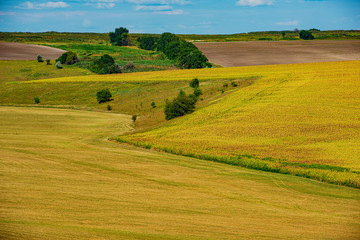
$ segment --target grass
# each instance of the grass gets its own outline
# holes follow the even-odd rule
[[[241,77],[255,72],[263,77],[247,88],[242,88],[235,92],[224,97],[210,106],[203,108],[188,116],[171,121],[166,125],[149,131],[121,137],[121,141],[150,143],[154,149],[168,150],[178,154],[192,155],[202,158],[209,156],[223,162],[222,157],[231,159],[240,155],[249,154],[256,157],[250,165],[246,163],[239,165],[247,165],[252,168],[258,169],[257,164],[263,164],[262,170],[283,172],[312,178],[330,182],[360,187],[360,178],[358,173],[360,168],[360,133],[360,123],[357,115],[360,102],[359,88],[360,64],[359,60],[351,62],[340,62],[246,67],[202,70],[195,75],[199,77],[214,76],[221,71],[226,76],[226,70],[232,75],[238,73]],[[326,169],[309,168],[312,164],[327,165],[347,168],[351,170],[345,173]],[[285,159],[285,162],[264,162],[258,159],[268,158]]]
[[[360,233],[358,214],[360,207],[360,195],[358,190],[346,187],[326,184],[289,175],[274,174],[168,154],[145,150],[107,141],[106,138],[131,130],[131,116],[115,114],[56,109],[5,107],[0,107],[0,178],[2,183],[0,189],[0,236],[4,239],[189,239],[298,239],[299,237],[309,239],[357,239]]]
[[[0,60],[0,83],[9,82],[17,82],[31,80],[49,78],[59,77],[78,76],[86,76],[94,74],[88,70],[72,66],[67,66],[62,69],[57,69],[54,60],[51,61],[52,65],[46,65],[46,63],[39,63],[36,61],[32,61],[14,60],[8,61]]]

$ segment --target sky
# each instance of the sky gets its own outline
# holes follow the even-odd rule
[[[127,27],[131,33],[156,33],[171,32],[177,34],[226,34],[245,33],[255,31],[271,31],[316,28],[322,30],[360,30],[360,0],[226,0],[222,1],[212,0],[83,0],[0,0],[0,32],[44,32],[48,31],[69,32],[96,32],[101,33],[113,31],[119,27]]]

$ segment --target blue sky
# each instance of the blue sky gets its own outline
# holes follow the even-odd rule
[[[285,30],[317,28],[323,30],[353,29],[360,30],[360,0],[226,0],[222,1],[210,0],[98,0],[0,0],[0,31],[38,32],[49,31],[74,32],[109,32],[120,26],[128,28],[130,32],[143,33],[161,33],[166,31],[174,33],[203,34],[222,34],[241,33],[253,31]]]

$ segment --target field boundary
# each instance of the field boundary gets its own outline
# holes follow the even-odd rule
[[[132,141],[120,136],[120,137],[108,139],[122,143],[129,144],[134,146],[156,151],[169,153],[182,156],[194,158],[202,160],[215,162],[257,170],[268,172],[286,174],[307,178],[327,183],[346,186],[360,189],[360,173],[358,172],[352,171],[348,168],[319,164],[311,164],[288,162],[284,159],[277,159],[269,157],[261,158],[252,155],[224,156],[219,156],[206,154],[202,154],[184,151],[180,148],[162,147],[149,142]]]

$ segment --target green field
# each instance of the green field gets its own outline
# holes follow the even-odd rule
[[[116,114],[54,109],[7,107],[0,107],[0,178],[2,183],[0,189],[0,235],[2,239],[271,239],[357,239],[360,233],[359,213],[360,207],[360,194],[357,189],[327,184],[293,176],[269,173],[236,167],[163,153],[145,150],[107,141],[107,138],[131,130],[130,116]]]

